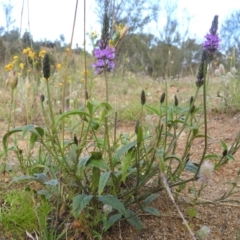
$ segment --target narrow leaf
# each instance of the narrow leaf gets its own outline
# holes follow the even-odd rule
[[[152,194],[146,198],[143,202],[144,206],[146,206],[153,202],[154,200],[158,198],[160,194],[154,193],[156,194]]]
[[[98,193],[100,195],[101,195],[106,185],[111,173],[109,172],[105,172],[103,173],[102,173],[99,180]]]
[[[128,209],[127,208],[126,220],[135,228],[139,230],[142,230],[143,228],[142,222],[141,221],[137,215],[132,211]]]
[[[104,226],[104,230],[106,231],[113,225],[122,218],[122,214],[118,213],[118,214],[111,216],[108,220]]]
[[[93,196],[94,195],[81,194],[76,196],[73,199],[72,209],[74,217],[76,218],[80,215],[82,211],[89,203],[92,200]]]
[[[144,211],[149,213],[155,216],[159,217],[160,215],[159,211],[155,208],[153,207],[146,207],[145,206]]]
[[[127,214],[126,213],[125,207],[124,206],[122,202],[116,197],[112,195],[103,195],[98,198],[102,203],[107,204],[111,206],[115,209],[120,213],[123,215]]]

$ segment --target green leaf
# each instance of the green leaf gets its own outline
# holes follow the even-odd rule
[[[187,213],[190,218],[192,218],[196,217],[197,213],[198,213],[196,208],[194,207],[187,207]]]
[[[205,159],[217,158],[220,157],[216,154],[208,154],[204,156],[204,160]]]
[[[158,109],[155,108],[148,105],[145,105],[145,108],[149,109],[149,110],[158,115],[160,114]]]
[[[155,216],[159,217],[160,215],[159,211],[155,208],[153,207],[144,207],[143,211],[144,209],[144,211],[149,213]]]
[[[233,155],[229,154],[227,154],[226,157],[227,159],[235,161],[235,159]]]
[[[127,210],[126,216],[125,216],[127,221],[135,228],[139,230],[142,230],[143,228],[142,222],[141,221],[137,215],[132,211],[128,209]]]
[[[152,194],[146,198],[143,202],[143,205],[146,206],[153,202],[156,198],[158,198],[160,194],[154,193],[156,194]]]
[[[195,174],[196,173],[199,166],[199,164],[195,163],[193,163],[193,162],[189,160],[189,161],[186,162],[185,170],[189,171]]]
[[[122,218],[122,214],[118,213],[119,214],[116,214],[110,217],[107,222],[106,222],[104,226],[104,230],[106,231],[113,225]]]
[[[91,119],[90,121],[90,125],[91,129],[96,130],[98,129],[100,125],[98,120],[96,119]]]
[[[114,158],[115,162],[120,161],[121,158],[131,149],[137,144],[137,142],[135,139],[134,141],[129,143],[125,145],[120,147],[116,152],[114,156]]]
[[[71,163],[76,163],[78,155],[77,154],[77,146],[74,144],[73,144],[69,151],[68,156],[68,161],[73,162]]]
[[[37,180],[37,177],[35,176],[30,176],[24,175],[22,176],[14,177],[11,182],[16,182],[26,180]]]
[[[109,170],[109,168],[107,164],[105,163],[103,159],[98,160],[92,159],[91,159],[87,162],[87,166],[90,167],[94,167],[104,170]]]
[[[44,189],[37,191],[37,194],[45,196],[48,200],[49,199],[52,197],[52,194],[48,191]]]
[[[225,142],[221,140],[220,139],[220,143],[223,149],[224,150],[228,150],[228,148]]]
[[[83,117],[89,117],[89,114],[81,110],[77,110],[79,109],[75,110],[71,110],[63,113],[56,118],[55,124],[55,128],[57,128],[58,124],[62,122],[61,121],[65,118],[73,115],[77,115]]]
[[[56,179],[52,179],[43,183],[47,185],[56,186],[58,184],[58,180]]]
[[[83,172],[85,168],[87,163],[91,157],[92,156],[84,156],[86,157],[82,157],[79,161],[77,168],[77,175],[81,178],[83,176]]]
[[[92,200],[93,196],[94,195],[81,194],[79,195],[78,195],[73,198],[73,202],[72,206],[73,216],[76,218],[80,215],[82,211],[89,203]]]
[[[122,181],[125,182],[127,173],[131,163],[132,157],[133,159],[133,155],[134,154],[130,153],[129,154],[128,153],[122,161],[121,160],[122,170]]]
[[[100,169],[96,167],[93,167],[92,172],[92,174],[91,185],[90,185],[92,193],[96,193],[99,183],[100,175]]]
[[[26,134],[34,129],[34,125],[30,124],[32,125],[29,125],[22,127],[22,137],[24,138]]]
[[[110,176],[111,172],[106,172],[102,173],[99,180],[98,191],[98,195],[101,195],[104,189],[104,187],[105,187],[108,180]]]
[[[90,116],[93,116],[94,113],[99,105],[100,104],[95,101],[88,101],[87,104],[87,108],[89,112]]]
[[[173,120],[174,109],[173,106],[170,106],[167,113],[168,114],[167,117],[168,123],[169,121],[172,122]]]
[[[11,130],[3,136],[3,146],[5,151],[7,151],[8,141],[9,136],[18,132],[22,132],[22,137],[24,138],[27,133],[30,132],[33,134],[37,135],[30,138],[30,143],[32,148],[34,144],[34,143],[37,139],[36,136],[41,137],[44,135],[44,130],[42,128],[38,127],[35,128],[35,126],[31,124],[31,125],[24,126],[15,128]]]
[[[105,195],[98,197],[99,201],[100,201],[105,204],[107,204],[111,206],[115,209],[120,213],[123,215],[127,214],[126,213],[126,210],[122,202],[116,197],[112,195]]]

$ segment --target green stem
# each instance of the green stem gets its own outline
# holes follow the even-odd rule
[[[204,65],[204,73],[203,92],[203,102],[204,120],[204,147],[201,159],[199,165],[195,174],[195,176],[196,178],[200,170],[200,168],[204,160],[205,155],[207,150],[208,144],[207,127],[207,102],[206,97],[207,93],[207,89],[206,85],[207,81],[207,64],[205,60]]]

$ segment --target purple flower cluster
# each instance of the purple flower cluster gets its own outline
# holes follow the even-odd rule
[[[206,39],[203,45],[204,49],[212,53],[216,52],[219,48],[219,45],[220,39],[217,33],[218,25],[218,16],[216,15],[213,20],[212,25],[209,31],[211,33],[206,34],[205,39]]]
[[[98,48],[94,50],[94,57],[98,60],[92,65],[94,69],[95,67],[95,74],[99,74],[103,72],[104,70],[109,71],[109,72],[113,70],[115,66],[114,62],[115,54],[115,48],[110,47],[101,40],[100,40],[98,44]]]

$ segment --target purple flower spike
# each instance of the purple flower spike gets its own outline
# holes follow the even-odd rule
[[[96,58],[96,62],[92,65],[95,70],[95,74],[99,74],[103,72],[104,70],[109,71],[109,72],[113,70],[115,66],[114,62],[115,54],[115,48],[112,48],[105,44],[103,40],[100,40],[98,43],[98,47],[100,48],[95,49],[93,53],[94,53],[94,57]]]
[[[220,40],[218,36],[218,34],[214,35],[210,34],[208,34],[204,37],[206,38],[206,42],[205,40],[203,47],[205,47],[203,48],[211,52],[214,52],[218,50],[219,48],[219,44]]]
[[[212,25],[209,31],[211,33],[206,34],[205,39],[206,37],[206,39],[203,45],[204,49],[212,53],[217,52],[215,51],[219,50],[219,45],[220,39],[217,33],[218,25],[218,16],[216,15],[213,20]]]

